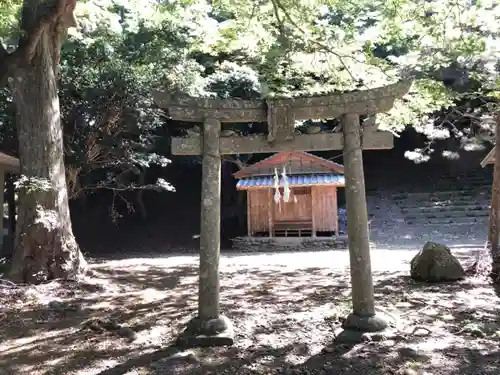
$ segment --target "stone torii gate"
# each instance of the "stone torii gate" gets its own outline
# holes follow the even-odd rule
[[[291,98],[270,100],[206,99],[173,96],[157,90],[153,94],[156,104],[167,111],[171,119],[181,121],[203,123],[202,133],[187,137],[173,137],[171,145],[173,155],[202,155],[202,184],[198,316],[191,320],[182,338],[181,344],[189,346],[231,345],[233,341],[232,324],[220,311],[219,298],[220,218],[221,192],[221,154],[272,153],[286,151],[311,151],[344,150],[346,200],[348,213],[348,235],[352,289],[353,311],[344,322],[344,328],[365,331],[377,331],[386,328],[386,322],[375,314],[370,255],[367,211],[362,154],[362,149],[392,149],[394,137],[388,132],[379,132],[373,124],[361,126],[360,116],[385,112],[391,109],[396,99],[406,94],[411,86],[410,81],[401,81],[394,84],[369,90],[313,97]],[[342,133],[295,134],[294,125],[296,120],[341,117]],[[268,122],[268,135],[221,136],[221,125],[225,122],[235,123]]]

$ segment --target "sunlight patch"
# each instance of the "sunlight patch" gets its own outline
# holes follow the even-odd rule
[[[94,374],[97,374],[103,371],[107,370],[120,364],[121,362],[117,360],[109,359],[107,360],[101,360],[93,364],[93,373]],[[90,375],[92,374],[91,372],[90,374],[88,369],[81,369],[83,370],[78,370],[73,373],[72,375]]]

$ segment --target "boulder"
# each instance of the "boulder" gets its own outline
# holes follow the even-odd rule
[[[311,125],[306,128],[306,133],[309,134],[317,134],[321,132],[322,130],[321,126],[315,125]]]
[[[411,261],[411,278],[418,281],[434,282],[449,281],[454,281],[462,279],[466,276],[465,271],[456,257],[452,254],[450,249],[446,246],[441,244],[431,242],[427,242],[419,252]]]

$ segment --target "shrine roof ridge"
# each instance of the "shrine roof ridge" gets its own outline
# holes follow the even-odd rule
[[[237,179],[247,178],[260,171],[260,168],[267,166],[281,165],[290,161],[294,157],[313,164],[316,165],[321,166],[329,170],[329,173],[340,174],[344,174],[344,166],[335,162],[328,160],[307,152],[299,151],[294,151],[290,152],[280,152],[267,157],[260,161],[243,168],[237,172],[233,173],[233,177]],[[306,172],[302,171],[297,174],[307,174]],[[295,173],[291,172],[289,173],[292,175]],[[310,172],[316,174],[319,172]]]
[[[304,173],[300,174],[288,175],[288,184],[293,187],[308,186],[326,185],[343,187],[345,184],[345,178],[342,174],[328,173]],[[239,180],[236,186],[237,190],[244,190],[254,188],[270,188],[274,187],[274,176],[250,176]],[[279,182],[280,186],[283,186],[284,181],[283,177],[280,177]]]

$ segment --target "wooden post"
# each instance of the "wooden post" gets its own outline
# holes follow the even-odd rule
[[[311,208],[312,232],[312,237],[316,237],[316,222],[315,218],[316,208],[316,187],[312,186],[311,189]]]
[[[268,224],[269,228],[268,229],[269,233],[269,237],[272,237],[273,235],[273,221],[272,204],[273,196],[272,189],[269,189],[268,200]]]
[[[206,321],[218,318],[220,313],[219,306],[219,267],[220,245],[220,215],[221,193],[221,160],[219,152],[220,121],[212,119],[206,119],[203,125],[202,183],[201,212],[200,255],[200,264],[199,269],[200,273],[199,286],[199,303],[198,307],[199,317],[202,321]]]
[[[250,237],[252,236],[251,215],[251,191],[247,191],[247,236]]]
[[[335,187],[333,188],[335,203],[334,207],[335,211],[335,218],[334,216],[335,222],[334,224],[335,234],[337,238],[339,235],[339,226],[338,207],[338,191],[337,187]]]
[[[0,170],[0,200],[1,218],[1,222],[0,243],[0,254],[2,254],[3,247],[4,233],[4,208],[5,186],[5,172],[4,170]]]
[[[372,279],[368,225],[368,221],[361,142],[361,130],[359,116],[355,114],[347,114],[342,117],[342,121],[344,140],[344,157],[346,199],[348,227],[348,239],[349,245],[353,311],[344,322],[344,328],[362,331],[378,331],[387,328],[387,322],[375,316],[373,283]]]

